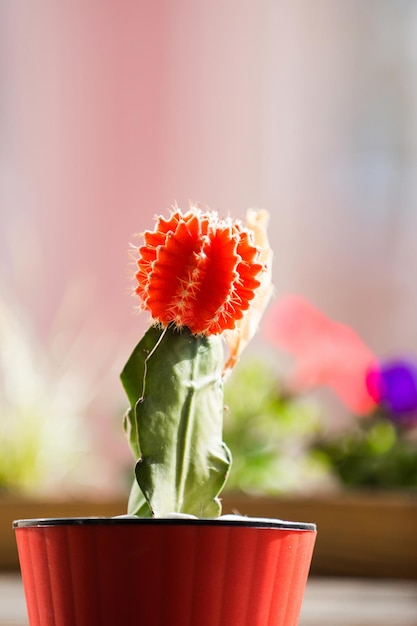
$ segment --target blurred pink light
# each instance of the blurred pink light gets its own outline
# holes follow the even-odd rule
[[[290,376],[289,384],[296,391],[302,391],[320,386],[329,386],[350,410],[357,414],[368,414],[376,405],[366,386],[366,375],[370,368],[377,366],[376,358],[359,337],[350,327],[330,320],[306,300],[298,296],[287,296],[279,300],[271,307],[265,321],[265,331],[270,342],[295,357],[295,364]]]

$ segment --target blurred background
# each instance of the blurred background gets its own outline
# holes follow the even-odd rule
[[[117,374],[149,321],[135,312],[128,243],[139,241],[135,234],[151,227],[154,214],[168,211],[175,202],[185,210],[191,200],[239,218],[249,206],[266,208],[271,215],[269,236],[274,253],[273,277],[276,300],[289,293],[300,294],[327,316],[353,329],[374,355],[417,355],[417,256],[415,237],[417,225],[417,4],[411,0],[319,0],[315,1],[231,0],[220,2],[105,0],[22,0],[0,4],[0,378],[1,436],[0,486],[21,491],[118,493],[127,487],[126,468],[132,465],[120,423],[126,404]],[[314,429],[324,408],[334,416],[348,412],[335,396],[326,397],[324,406],[314,396],[300,399]],[[267,351],[280,372],[287,359],[261,332],[250,352]],[[286,429],[296,442],[305,435],[305,419]],[[315,456],[311,462],[326,485],[332,482]],[[283,479],[282,487],[298,490],[297,483]],[[232,423],[228,432],[233,444],[236,433]]]

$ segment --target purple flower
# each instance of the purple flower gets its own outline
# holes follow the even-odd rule
[[[392,416],[400,419],[413,416],[414,423],[417,419],[417,366],[414,362],[404,359],[398,359],[381,363],[378,369],[374,369],[369,371],[366,378],[366,382],[369,393],[373,399],[387,410]]]

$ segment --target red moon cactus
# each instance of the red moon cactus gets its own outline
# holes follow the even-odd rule
[[[254,233],[235,220],[219,218],[218,213],[193,207],[184,214],[177,208],[168,219],[158,217],[154,230],[144,232],[144,245],[139,248],[138,253],[136,278],[138,283],[135,291],[142,301],[142,308],[150,311],[153,318],[163,326],[173,323],[179,327],[187,326],[193,334],[208,335],[219,334],[227,329],[232,330],[248,308],[260,283],[259,276],[264,267],[258,260],[259,248],[254,244]]]

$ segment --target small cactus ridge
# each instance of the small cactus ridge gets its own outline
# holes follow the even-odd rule
[[[220,334],[226,329],[232,330],[248,308],[260,283],[259,276],[264,266],[257,261],[260,252],[253,239],[253,233],[237,220],[219,218],[218,213],[193,207],[184,214],[177,208],[169,218],[158,217],[153,231],[144,232],[144,245],[138,249],[137,269],[136,278],[137,282],[136,293],[142,301],[142,308],[148,310],[154,319],[164,327],[171,323],[179,327],[187,327],[192,333],[205,335]]]
[[[225,372],[223,332],[243,334],[242,325],[251,310],[256,308],[256,292],[262,283],[266,265],[259,259],[262,246],[256,245],[254,232],[236,220],[219,218],[218,213],[193,207],[184,214],[176,207],[168,219],[158,216],[154,230],[143,233],[144,243],[138,250],[135,290],[141,301],[141,308],[151,313],[153,323],[134,349],[121,374],[121,381],[129,400],[129,407],[125,415],[124,426],[135,461],[133,484],[128,503],[128,513],[142,517],[164,517],[174,514],[186,514],[198,517],[217,517],[222,512],[219,495],[227,480],[232,461],[230,452],[223,440],[223,424],[224,410],[223,385]]]

